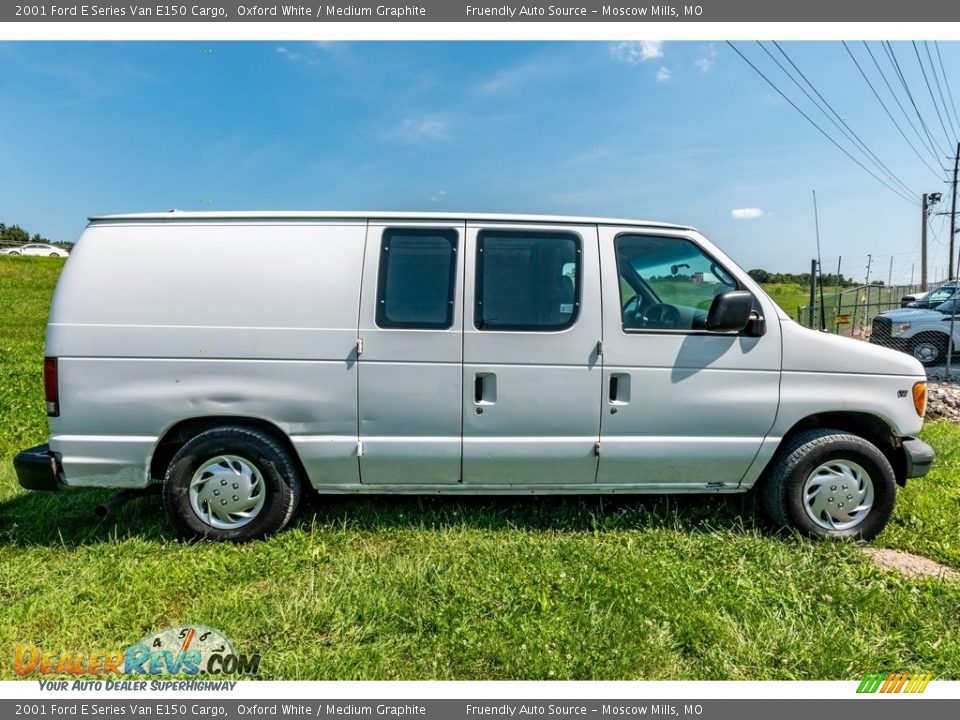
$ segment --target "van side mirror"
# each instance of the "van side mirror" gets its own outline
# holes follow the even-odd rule
[[[705,325],[707,330],[718,331],[740,331],[745,329],[750,321],[753,307],[754,299],[751,293],[747,291],[730,291],[717,295],[714,299],[709,310]]]

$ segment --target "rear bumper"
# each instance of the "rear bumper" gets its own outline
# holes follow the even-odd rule
[[[906,462],[906,478],[910,478],[921,477],[927,474],[935,458],[935,454],[933,448],[927,444],[919,440],[912,438],[906,438],[902,441],[902,445]]]
[[[19,483],[24,488],[29,490],[52,491],[60,490],[65,487],[63,471],[59,459],[55,453],[51,452],[48,445],[44,444],[22,451],[16,455],[13,462]]]

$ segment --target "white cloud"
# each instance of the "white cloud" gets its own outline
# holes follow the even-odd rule
[[[663,57],[663,41],[624,41],[626,42],[613,43],[610,47],[611,55],[617,60],[631,65],[635,65],[650,60],[661,58]]]
[[[446,190],[441,189],[437,193],[433,194],[429,197],[429,201],[433,203],[438,203],[443,199],[446,194]]]
[[[309,45],[316,50],[326,54],[335,60],[340,61],[346,60],[349,56],[351,49],[350,43],[342,41],[313,41]]]
[[[598,146],[574,156],[568,161],[574,164],[587,164],[606,159],[611,156],[611,151],[609,147],[603,146]]]
[[[555,58],[542,57],[536,59],[500,69],[474,87],[474,91],[481,95],[498,95],[523,91],[528,85],[541,84],[556,74],[565,72],[565,66]]]
[[[410,142],[418,142],[426,140],[446,140],[449,136],[449,130],[448,123],[438,118],[430,117],[420,117],[418,118],[406,118],[388,134],[389,138]]]
[[[706,73],[712,70],[714,66],[716,55],[716,49],[714,44],[711,43],[703,48],[700,57],[693,63],[702,73]]]
[[[317,61],[300,53],[290,49],[285,46],[279,46],[275,49],[277,53],[288,60],[295,63],[304,63],[308,65],[315,65]]]
[[[764,215],[764,212],[759,208],[742,208],[738,209],[733,209],[731,213],[733,218],[737,219],[746,220],[755,219]]]
[[[665,67],[660,67],[656,74],[656,78],[657,82],[666,82],[670,80],[672,74],[669,68]]]
[[[338,41],[318,41],[307,43],[296,43],[296,50],[283,45],[276,47],[276,52],[292,62],[301,63],[311,66],[319,65],[325,60],[331,60],[337,62],[343,62],[349,57],[350,47],[349,43]]]

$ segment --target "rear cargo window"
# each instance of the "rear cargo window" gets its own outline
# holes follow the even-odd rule
[[[571,233],[508,231],[483,231],[478,236],[475,311],[475,325],[479,330],[557,331],[572,326],[578,314],[580,302],[581,264],[580,237]]]
[[[431,229],[389,229],[384,232],[381,245],[376,320],[378,326],[386,328],[430,329],[446,329],[451,327],[453,318],[457,239],[457,233],[451,230]]]

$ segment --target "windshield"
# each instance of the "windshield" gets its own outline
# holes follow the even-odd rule
[[[936,306],[936,311],[945,314],[956,314],[960,305],[960,298],[954,296],[953,298]]]

